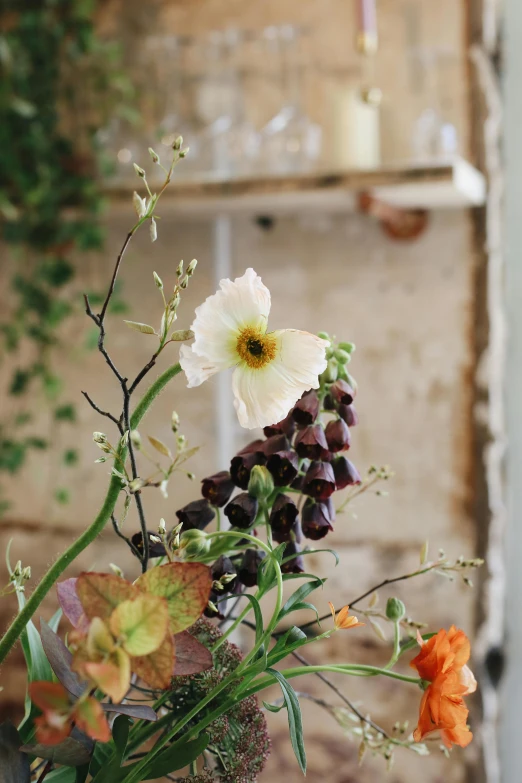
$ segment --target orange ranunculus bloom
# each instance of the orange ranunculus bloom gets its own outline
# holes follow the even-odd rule
[[[430,683],[424,693],[421,703],[419,720],[414,736],[415,741],[420,741],[433,731],[440,731],[442,740],[449,749],[454,744],[466,747],[473,737],[467,725],[468,710],[463,699],[465,695],[476,691],[477,683],[467,664],[470,654],[470,643],[464,632],[452,626],[448,632],[442,629],[428,641],[424,643],[419,633],[418,638],[421,649],[410,665],[417,670],[421,678]]]

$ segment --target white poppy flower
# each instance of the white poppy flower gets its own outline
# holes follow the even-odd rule
[[[240,424],[249,429],[271,425],[283,419],[305,391],[319,386],[318,376],[326,369],[326,341],[308,332],[289,329],[267,332],[267,322],[271,304],[270,293],[254,270],[249,267],[243,276],[232,281],[227,279],[221,281],[219,290],[195,310],[196,316],[191,328],[195,336],[192,346],[181,346],[180,362],[188,380],[188,387],[198,386],[219,371],[235,367],[232,380],[234,401]]]

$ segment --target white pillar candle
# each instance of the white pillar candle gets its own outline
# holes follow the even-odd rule
[[[335,169],[368,169],[379,168],[381,161],[380,128],[380,111],[378,101],[365,100],[359,87],[336,86],[332,89],[331,98],[330,120],[331,126],[331,141],[329,159],[329,164]]]

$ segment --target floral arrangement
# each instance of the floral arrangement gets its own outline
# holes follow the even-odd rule
[[[196,270],[196,261],[178,267],[171,295],[154,272],[163,311],[159,328],[128,320],[129,328],[158,341],[150,360],[131,381],[123,376],[106,347],[106,317],[125,252],[135,233],[147,224],[153,241],[157,238],[156,206],[185,150],[179,137],[161,190],[152,194],[144,169],[134,166],[147,195],[133,194],[137,220],[124,241],[100,312],[96,314],[85,296],[86,313],[98,329],[98,347],[122,391],[121,414],[104,411],[86,392],[86,400],[114,429],[117,438],[96,431],[94,441],[103,454],[95,461],[111,465],[111,476],[106,498],[96,519],[54,563],[28,597],[29,565],[9,566],[10,579],[2,594],[16,593],[20,610],[0,641],[0,662],[19,640],[27,663],[28,684],[24,718],[16,729],[9,721],[0,727],[0,760],[8,780],[24,783],[132,783],[163,778],[199,782],[252,783],[262,773],[270,748],[265,712],[287,710],[290,741],[303,774],[307,765],[299,698],[310,698],[326,710],[358,745],[361,762],[367,749],[391,762],[397,746],[421,755],[428,753],[427,741],[439,736],[446,753],[455,745],[465,747],[472,739],[464,697],[477,687],[468,664],[470,645],[464,632],[453,627],[433,633],[407,616],[404,603],[393,596],[380,608],[377,588],[432,572],[454,577],[480,565],[478,560],[449,561],[443,554],[430,562],[426,546],[416,570],[384,581],[321,618],[309,597],[316,591],[329,588],[325,577],[307,571],[307,555],[323,550],[316,545],[335,529],[334,493],[345,490],[338,514],[355,498],[391,476],[388,469],[371,468],[364,480],[346,455],[358,417],[354,405],[357,386],[347,368],[354,350],[353,344],[292,329],[269,331],[270,293],[252,268],[235,280],[223,280],[218,291],[197,308],[191,329],[172,330],[186,290]],[[144,418],[159,393],[179,374],[191,388],[232,367],[232,386],[239,424],[264,433],[235,455],[229,467],[202,480],[200,497],[175,512],[177,520],[152,522],[146,515],[146,494],[157,489],[167,498],[169,481],[196,455],[183,436],[179,414],[172,414],[172,446],[139,431]],[[419,722],[410,736],[407,723],[398,723],[389,734],[353,704],[329,678],[330,673],[362,677],[389,677],[419,690]],[[357,634],[366,623],[383,637],[380,621],[390,625],[394,639],[388,663],[381,668],[358,662],[312,665],[305,656],[306,647],[339,632]],[[69,578],[64,573],[108,523],[135,558],[136,571],[129,580],[115,564],[108,573],[84,572]],[[319,676],[342,704],[333,704],[293,689],[292,679],[305,674]],[[136,403],[134,395],[170,343],[181,343],[179,363],[168,366]],[[49,622],[35,620],[38,607],[49,591],[55,591],[61,608]],[[282,697],[273,703],[258,701],[258,693],[278,684]],[[124,522],[134,506],[140,529],[128,535]],[[251,643],[239,649],[235,632],[243,628]],[[153,164],[163,168],[158,155],[149,149]]]

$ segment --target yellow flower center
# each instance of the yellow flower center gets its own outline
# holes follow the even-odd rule
[[[277,351],[277,340],[273,335],[263,333],[256,328],[248,327],[241,331],[238,337],[236,345],[236,351],[242,361],[246,363],[250,368],[257,369],[261,369],[269,363],[275,358]]]

